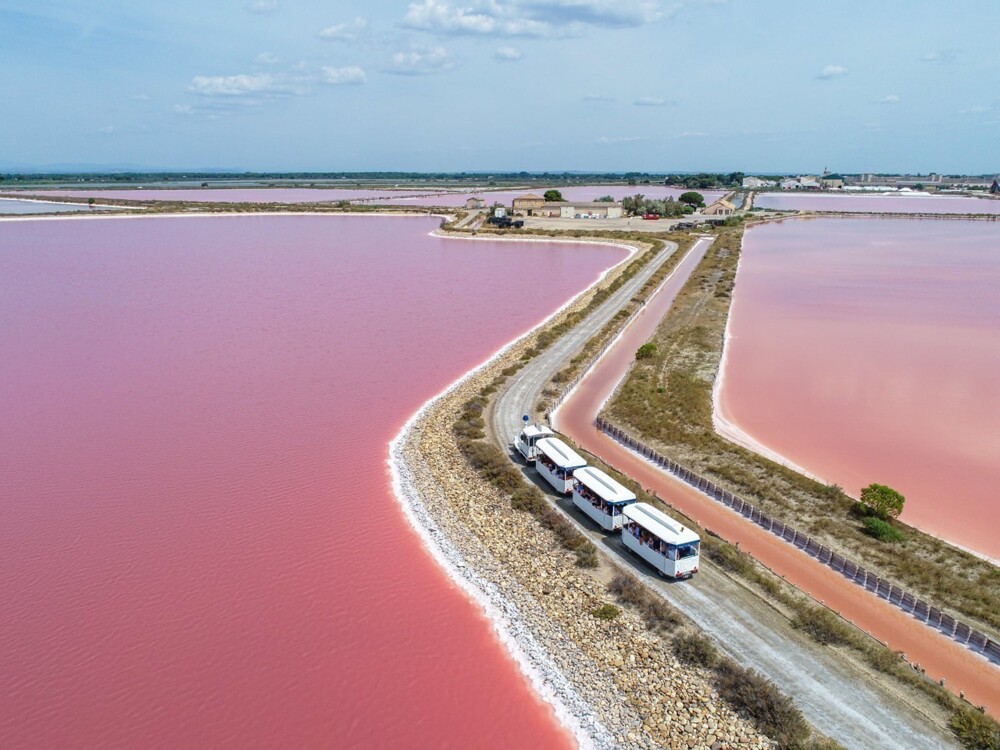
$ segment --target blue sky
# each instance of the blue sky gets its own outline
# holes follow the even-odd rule
[[[995,0],[822,2],[743,0],[430,0],[380,2],[287,0],[91,0],[0,0],[0,168],[62,164],[123,164],[170,169],[221,168],[261,170],[635,170],[852,171],[991,172],[1000,170],[1000,56],[997,45],[1000,5]]]

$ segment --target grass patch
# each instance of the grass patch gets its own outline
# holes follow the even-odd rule
[[[639,580],[630,574],[618,573],[608,585],[608,589],[620,602],[633,608],[642,618],[647,628],[654,633],[664,633],[674,631],[684,620],[667,602],[644,586]]]
[[[1000,724],[979,710],[972,708],[963,708],[954,713],[949,722],[950,728],[963,745],[971,750],[1000,750]]]
[[[775,684],[753,670],[744,668],[729,659],[722,659],[716,669],[716,685],[720,695],[738,711],[752,721],[757,729],[775,741],[778,748],[802,748],[810,737],[810,729],[801,712],[794,704],[791,698],[783,693]]]
[[[798,604],[791,623],[793,627],[808,634],[814,640],[823,645],[845,645],[852,642],[854,634],[853,628],[828,609],[820,606],[811,605],[803,601]]]
[[[619,616],[621,610],[613,604],[605,603],[595,609],[590,613],[597,619],[607,621],[613,620]]]
[[[681,662],[689,665],[712,669],[719,663],[719,654],[713,643],[703,634],[694,632],[679,633],[673,640],[673,652]]]

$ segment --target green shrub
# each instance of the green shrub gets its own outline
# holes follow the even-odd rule
[[[636,360],[640,360],[652,357],[656,354],[656,343],[648,342],[639,347],[636,352],[635,355]]]
[[[865,654],[867,660],[870,665],[877,670],[888,674],[892,674],[896,672],[902,662],[901,653],[879,645],[872,648],[866,649]]]
[[[971,750],[1000,750],[1000,724],[985,714],[976,709],[970,708],[961,708],[952,715],[949,721],[949,726],[961,742]]]
[[[592,616],[601,620],[610,621],[616,618],[620,613],[620,609],[612,604],[606,603],[601,605],[591,612]]]
[[[810,736],[809,727],[802,714],[790,698],[786,695],[772,682],[751,669],[745,669],[729,659],[722,659],[716,669],[716,684],[721,696],[737,710],[752,720],[757,729],[775,741],[779,748],[797,748],[802,746]]]
[[[879,518],[870,516],[863,519],[863,525],[865,533],[881,542],[892,543],[906,542],[907,536],[887,522]]]
[[[719,660],[719,655],[717,650],[710,640],[702,634],[693,632],[689,633],[681,633],[674,637],[673,652],[679,660],[687,664],[707,668],[714,668]]]
[[[826,645],[842,645],[850,643],[853,638],[853,632],[850,627],[832,612],[824,607],[810,605],[803,602],[796,607],[796,613],[791,622],[793,627],[806,633],[817,642]]]

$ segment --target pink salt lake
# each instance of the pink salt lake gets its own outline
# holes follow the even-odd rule
[[[568,747],[574,743],[524,679],[478,608],[446,577],[408,525],[391,490],[386,445],[422,402],[548,314],[623,257],[624,250],[600,246],[453,241],[427,236],[438,221],[421,218],[251,216],[227,218],[97,219],[1,223],[0,230],[0,581],[0,748],[85,747]]]
[[[723,417],[765,447],[854,495],[872,481],[891,485],[908,497],[902,520],[994,559],[1000,558],[1000,503],[995,492],[1000,483],[1000,264],[1000,226],[992,223],[923,220],[815,219],[764,225],[748,229],[734,295],[725,377],[719,406]]]

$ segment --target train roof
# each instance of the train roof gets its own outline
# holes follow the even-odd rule
[[[555,434],[548,426],[537,424],[535,425],[528,425],[523,428],[522,432],[528,439],[542,435],[553,435]]]
[[[623,510],[623,514],[632,521],[667,543],[674,544],[687,544],[700,541],[698,534],[684,526],[653,506],[645,503],[637,503],[626,506]]]
[[[574,472],[574,477],[597,495],[607,502],[612,503],[632,502],[636,500],[635,494],[606,473],[595,467],[586,466]]]
[[[577,469],[586,466],[586,461],[576,453],[562,441],[557,438],[543,438],[536,443],[536,447],[543,453],[557,466],[564,469]]]

